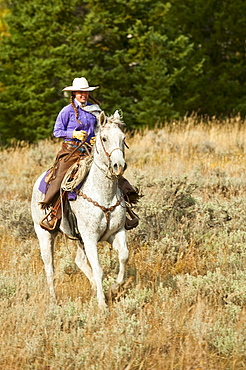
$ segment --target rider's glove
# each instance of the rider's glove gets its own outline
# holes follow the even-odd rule
[[[83,142],[86,140],[88,135],[87,135],[86,131],[82,131],[84,130],[78,131],[74,130],[72,136],[72,137],[77,139]]]
[[[96,137],[94,136],[95,137],[91,137],[90,141],[90,145],[93,146],[95,143]]]

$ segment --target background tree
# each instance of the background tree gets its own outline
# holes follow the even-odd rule
[[[0,47],[2,67],[0,73],[2,84],[4,88],[1,94],[0,108],[1,112],[0,126],[1,138],[3,142],[14,138],[18,140],[27,140],[31,141],[46,137],[51,133],[55,118],[59,110],[65,102],[61,91],[62,87],[61,83],[69,68],[69,62],[72,57],[70,42],[73,37],[73,30],[76,26],[77,16],[82,17],[83,9],[77,6],[78,0],[51,0],[47,1],[39,0],[27,1],[12,1],[9,6],[11,12],[6,18],[9,27],[10,37],[3,37]]]
[[[204,60],[203,69],[203,74],[187,83],[186,93],[187,99],[183,101],[180,100],[178,108],[184,103],[187,111],[193,111],[211,116],[227,115],[240,112],[243,117],[246,113],[246,102],[245,98],[246,88],[245,82],[246,78],[246,42],[246,2],[242,0],[233,1],[229,0],[171,0],[172,6],[170,12],[170,18],[179,29],[180,32],[186,34],[190,39],[194,45],[194,53],[198,62],[201,58]]]
[[[4,0],[0,0],[0,41],[3,36],[8,34],[7,30],[7,26],[4,20],[8,12],[8,10],[6,6],[3,1]]]
[[[0,128],[3,141],[12,139],[33,141],[50,135],[57,113],[65,103],[61,89],[70,83],[75,76],[85,75],[91,83],[101,85],[98,97],[102,99],[102,108],[111,114],[116,107],[123,110],[125,120],[130,128],[147,124],[151,126],[167,117],[175,117],[180,113],[175,110],[174,101],[171,89],[185,76],[185,71],[190,62],[189,55],[192,48],[187,38],[175,34],[175,28],[169,28],[168,23],[169,6],[160,2],[154,3],[149,0],[110,0],[103,4],[97,0],[88,0],[83,2],[75,0],[30,0],[20,2],[12,1],[10,5],[11,14],[6,18],[10,32],[10,37],[5,37],[0,45],[2,66],[1,77],[4,90],[1,94],[0,108],[1,112]]]
[[[68,102],[61,91],[63,87],[71,84],[74,77],[86,76],[91,84],[99,84],[101,88],[95,92],[102,103],[102,107],[109,115],[116,109],[122,109],[127,127],[132,128],[147,126],[151,127],[168,119],[177,118],[193,111],[212,116],[226,115],[239,112],[244,116],[246,112],[245,91],[245,75],[246,3],[242,0],[234,2],[227,0],[173,0],[167,1],[133,0],[87,0],[83,1],[73,0],[1,0],[10,13],[4,19],[7,30],[0,40],[0,95],[0,130],[2,142],[17,140],[27,140],[31,142],[51,135],[55,119],[62,106]]]
[[[175,107],[175,91],[181,93],[185,86],[184,81],[201,70],[201,64],[196,63],[196,73],[194,69],[194,61],[191,53],[192,46],[187,37],[179,34],[169,20],[169,14],[170,4],[164,4],[163,1],[137,0],[110,0],[104,3],[98,0],[89,0],[90,12],[84,23],[85,33],[89,30],[87,43],[88,47],[88,52],[92,54],[94,65],[93,73],[95,73],[102,87],[100,91],[103,97],[103,104],[107,111],[112,111],[116,108],[122,108],[126,122],[135,128],[145,125],[153,126],[158,122],[162,122],[167,118],[177,118],[179,114]]]

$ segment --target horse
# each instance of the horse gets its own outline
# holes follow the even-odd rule
[[[82,240],[78,242],[77,253],[75,259],[75,263],[89,279],[93,293],[96,294],[99,306],[104,310],[107,306],[102,284],[103,272],[99,262],[98,250],[97,245],[99,241],[106,241],[112,245],[113,249],[118,252],[119,266],[119,270],[116,282],[112,288],[114,290],[120,287],[124,281],[125,269],[129,254],[126,242],[126,232],[125,227],[126,210],[124,198],[118,186],[118,178],[123,175],[126,168],[126,164],[124,154],[125,136],[121,128],[123,124],[119,112],[115,111],[114,115],[107,117],[104,112],[101,112],[98,120],[98,131],[93,149],[93,158],[90,170],[79,191],[76,200],[69,201],[71,209],[77,221],[77,227]],[[35,183],[33,189],[31,205],[31,211],[34,224],[34,228],[40,245],[41,255],[44,265],[50,295],[56,302],[56,297],[54,285],[54,244],[58,231],[48,231],[43,229],[39,224],[45,215],[45,211],[39,207],[39,203],[43,200],[44,194],[38,189],[40,182],[44,175],[43,173]],[[61,224],[60,231],[66,233]]]

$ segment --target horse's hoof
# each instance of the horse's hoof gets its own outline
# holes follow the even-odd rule
[[[56,296],[52,296],[54,295],[50,296],[49,301],[50,305],[55,306],[58,304],[57,301]]]
[[[108,290],[107,295],[107,300],[108,302],[112,302],[113,300],[117,299],[120,289],[120,285],[116,283],[117,284],[113,284]]]
[[[104,302],[100,302],[99,304],[99,308],[101,312],[105,314],[108,313],[108,307],[105,301]]]
[[[110,290],[111,294],[114,295],[115,295],[119,292],[120,286],[120,285],[116,283],[112,285],[109,290]]]

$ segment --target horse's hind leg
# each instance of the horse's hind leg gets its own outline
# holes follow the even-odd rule
[[[43,229],[38,225],[34,224],[36,225],[34,225],[37,236],[39,240],[41,255],[44,264],[46,275],[48,285],[50,293],[51,296],[54,301],[56,301],[56,297],[54,287],[54,263],[53,259],[54,251],[54,243],[55,237],[58,233],[52,233],[52,234],[47,231]]]
[[[86,275],[90,282],[92,287],[93,294],[97,293],[96,292],[96,284],[93,275],[91,267],[89,266],[87,258],[85,253],[83,247],[80,242],[78,242],[78,246],[77,253],[75,260],[75,262],[77,265],[83,272]]]

